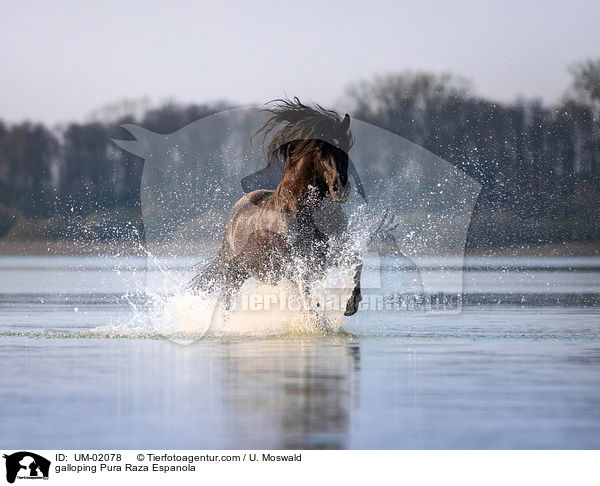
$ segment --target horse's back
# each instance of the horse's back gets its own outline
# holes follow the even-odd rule
[[[256,190],[244,195],[244,196],[238,200],[232,209],[228,219],[228,228],[240,221],[241,218],[253,217],[255,214],[263,209],[266,203],[272,195],[274,191],[264,190]]]
[[[249,241],[254,241],[258,235],[268,232],[282,235],[286,235],[289,229],[283,214],[272,210],[266,209],[266,204],[273,194],[273,191],[265,190],[255,190],[243,196],[234,206],[230,214],[227,224],[224,243],[234,254],[238,254],[243,251]]]
[[[247,194],[239,200],[237,204],[242,203],[245,199],[247,203],[254,205],[262,205],[273,195],[274,191],[270,190],[258,189],[260,190],[255,190]]]

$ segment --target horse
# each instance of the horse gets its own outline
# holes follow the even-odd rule
[[[196,275],[189,286],[195,291],[221,290],[226,309],[230,309],[233,297],[246,280],[251,277],[262,283],[275,284],[282,279],[300,283],[300,289],[306,296],[312,282],[323,276],[328,269],[341,265],[349,239],[348,224],[342,205],[348,198],[350,190],[348,175],[349,160],[348,153],[353,143],[348,113],[343,119],[334,110],[328,110],[317,104],[308,107],[296,97],[292,100],[274,100],[271,107],[265,110],[269,115],[267,121],[254,135],[263,134],[263,144],[271,136],[267,149],[267,168],[272,164],[281,164],[283,175],[275,190],[257,189],[243,196],[234,206],[229,215],[216,258]],[[362,299],[360,284],[362,265],[357,253],[349,255],[355,268],[352,293],[346,304],[344,315],[350,316],[355,314]]]

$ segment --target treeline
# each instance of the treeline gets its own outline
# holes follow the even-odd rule
[[[510,104],[500,104],[471,95],[468,84],[454,77],[422,73],[389,75],[355,85],[345,92],[348,109],[354,117],[394,132],[420,145],[464,170],[483,185],[473,221],[469,242],[470,246],[481,246],[568,241],[594,241],[600,239],[600,103],[596,83],[583,66],[576,74],[574,85],[580,92],[573,92],[555,107],[544,106],[539,101],[521,101]],[[43,237],[60,237],[83,236],[106,239],[143,237],[139,194],[143,161],[117,148],[110,140],[128,138],[120,124],[135,123],[157,133],[168,134],[200,118],[227,108],[225,103],[183,106],[171,103],[145,112],[141,117],[126,116],[109,122],[73,123],[56,132],[40,124],[26,123],[10,126],[0,123],[0,236],[8,233],[20,217],[49,220]]]
[[[0,237],[7,233],[20,216],[27,218],[51,218],[42,236],[47,237],[84,237],[106,239],[144,237],[140,208],[140,185],[144,161],[117,148],[111,140],[130,136],[119,125],[127,123],[139,124],[157,133],[170,133],[198,119],[227,108],[224,103],[183,106],[171,103],[161,107],[149,110],[139,119],[127,116],[108,122],[72,123],[59,131],[52,131],[41,124],[24,123],[9,127],[0,123]]]
[[[519,101],[512,104],[501,104],[471,96],[466,82],[451,76],[438,76],[423,73],[385,76],[351,87],[347,94],[354,103],[356,117],[394,132],[420,145],[460,168],[483,185],[475,211],[468,242],[472,246],[490,246],[570,241],[600,240],[600,97],[588,98],[572,93],[554,107],[545,107],[538,101]],[[590,83],[595,90],[598,84]]]

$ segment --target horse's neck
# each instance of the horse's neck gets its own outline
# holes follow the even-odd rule
[[[280,211],[290,212],[296,214],[300,211],[303,204],[306,201],[310,186],[315,184],[314,175],[311,169],[310,161],[299,161],[293,165],[287,165],[280,183],[274,192],[270,202],[273,209]]]

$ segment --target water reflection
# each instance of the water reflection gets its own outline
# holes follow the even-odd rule
[[[230,420],[230,433],[235,444],[258,448],[297,449],[318,448],[332,449],[347,447],[351,408],[357,393],[360,368],[360,355],[359,344],[354,340],[322,339],[302,339],[294,343],[288,340],[237,342],[222,342],[222,358],[223,402]]]

